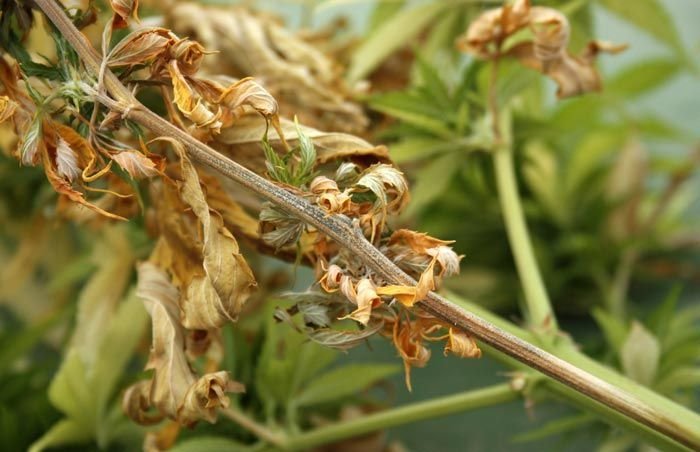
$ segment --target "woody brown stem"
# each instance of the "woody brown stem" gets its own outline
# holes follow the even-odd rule
[[[109,106],[158,135],[171,137],[183,144],[192,160],[207,166],[256,193],[302,221],[310,224],[349,250],[370,269],[391,284],[415,285],[416,281],[400,269],[368,241],[346,216],[328,214],[313,204],[288,192],[219,153],[157,115],[138,102],[131,93],[108,68],[104,74],[104,88],[117,102]],[[690,447],[700,449],[700,434],[692,425],[692,418],[684,421],[662,406],[652,406],[609,383],[584,371],[541,349],[510,334],[487,321],[463,309],[434,293],[430,293],[426,299],[420,302],[420,307],[448,324],[468,333],[508,355],[619,412]],[[101,57],[82,34],[75,28],[58,3],[53,0],[34,0],[77,52],[88,70],[96,77],[100,70]]]

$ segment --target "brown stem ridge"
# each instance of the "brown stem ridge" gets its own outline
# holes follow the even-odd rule
[[[129,119],[138,123],[157,134],[173,138],[183,144],[192,160],[209,167],[272,202],[282,209],[314,227],[348,249],[369,268],[391,284],[416,285],[416,281],[404,272],[369,242],[347,217],[328,214],[309,202],[277,186],[199,141],[143,106],[110,70],[104,70],[104,85],[107,91],[117,102],[109,105]],[[472,335],[485,343],[527,365],[589,397],[693,449],[700,449],[700,437],[676,422],[669,416],[607,382],[501,329],[489,322],[459,307],[432,291],[420,304],[421,308],[445,322]],[[55,0],[33,0],[75,49],[88,70],[96,76],[100,73],[102,59],[84,35],[75,27]]]

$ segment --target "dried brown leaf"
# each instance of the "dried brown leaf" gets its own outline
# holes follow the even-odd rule
[[[223,371],[205,375],[198,379],[192,370],[186,356],[184,330],[179,321],[178,290],[169,280],[166,273],[149,261],[138,265],[139,279],[137,294],[143,299],[144,304],[152,319],[153,341],[151,352],[146,368],[154,370],[154,376],[149,391],[148,406],[155,406],[159,412],[185,425],[191,425],[202,419],[212,422],[216,421],[216,409],[221,406],[227,406],[229,401],[225,393],[231,391],[242,392],[242,385],[230,381],[227,373]],[[143,387],[128,392],[124,403],[135,420],[150,420],[144,414]]]
[[[595,41],[591,42],[581,55],[575,56],[567,51],[570,35],[570,26],[566,16],[553,8],[536,6],[531,8],[529,0],[517,0],[516,2],[486,12],[473,21],[465,35],[458,40],[458,47],[462,50],[483,58],[499,58],[503,56],[515,57],[524,65],[539,71],[553,79],[558,85],[557,96],[562,98],[599,90],[601,86],[600,77],[594,65],[596,55],[601,52],[616,53],[624,50],[626,46]],[[522,42],[505,51],[501,48],[505,40],[520,30],[528,27],[533,35],[533,40]]]
[[[111,155],[111,158],[119,164],[119,166],[136,179],[147,178],[159,175],[163,171],[158,166],[157,162],[140,152],[133,150],[125,150]]]
[[[308,127],[300,126],[301,131],[312,140],[317,153],[317,165],[323,165],[332,162],[341,161],[349,159],[365,168],[375,163],[391,163],[387,148],[383,146],[375,146],[363,139],[349,134],[329,132],[324,132]],[[254,171],[260,173],[265,171],[265,158],[260,146],[260,142],[267,129],[267,123],[256,114],[246,114],[237,120],[235,126],[223,129],[211,144],[214,148],[227,155]],[[282,118],[280,122],[282,132],[287,142],[292,146],[298,145],[298,135],[294,122]],[[275,130],[269,130],[268,139],[273,148],[281,152],[287,151],[278,134]]]
[[[132,66],[144,64],[151,62],[163,54],[173,42],[173,37],[169,30],[161,28],[146,28],[132,32],[119,42],[110,52],[108,58],[108,65],[111,67]]]
[[[114,29],[127,28],[129,18],[133,18],[138,21],[138,8],[139,0],[110,0],[110,5],[114,13],[112,25]]]
[[[0,123],[1,123],[12,117],[18,106],[18,104],[7,96],[3,95],[0,98]]]

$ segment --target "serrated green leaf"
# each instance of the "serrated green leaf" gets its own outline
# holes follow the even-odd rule
[[[417,128],[443,138],[451,138],[454,134],[445,123],[445,111],[441,111],[432,107],[423,100],[417,98],[407,93],[390,93],[377,96],[370,100],[369,104],[371,108],[401,120]]]
[[[295,404],[299,406],[311,406],[329,402],[350,396],[385,378],[398,372],[400,368],[394,365],[378,364],[351,364],[333,369],[313,379],[294,399]]]
[[[664,44],[680,53],[684,52],[683,46],[675,24],[672,18],[660,0],[637,0],[631,3],[627,0],[599,0],[600,4],[615,14],[621,19],[630,23],[649,34]]]
[[[629,100],[647,94],[660,87],[679,74],[682,68],[681,64],[676,59],[660,58],[647,59],[629,66],[616,73],[614,77],[605,82],[605,92],[615,94],[626,100]]]
[[[412,137],[403,140],[390,146],[390,154],[393,161],[398,164],[411,161],[424,159],[432,156],[442,150],[445,150],[445,144],[444,140],[432,138]]]
[[[410,42],[442,12],[450,6],[450,2],[427,2],[404,9],[393,15],[379,26],[368,38],[364,40],[352,56],[347,77],[351,84],[360,80],[375,69],[386,57],[396,50]]]

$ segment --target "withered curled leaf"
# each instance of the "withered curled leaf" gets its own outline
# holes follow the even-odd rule
[[[111,155],[111,158],[119,164],[119,166],[136,179],[146,178],[155,176],[159,174],[160,170],[157,166],[156,162],[140,152],[133,150],[125,150]]]
[[[110,0],[110,5],[114,13],[112,24],[113,29],[127,28],[129,17],[138,20],[138,12],[139,0]]]
[[[174,38],[170,32],[163,28],[145,28],[132,32],[124,38],[109,52],[107,64],[111,67],[134,66],[143,64],[147,64],[165,52],[172,43]]]
[[[18,104],[7,96],[3,95],[0,98],[0,123],[1,123],[12,117],[14,113],[17,108]]]
[[[180,70],[177,60],[172,60],[168,65],[168,71],[170,75],[173,87],[174,101],[180,111],[183,115],[194,123],[195,127],[210,131],[215,134],[220,132],[222,124],[221,120],[221,110],[217,107],[214,113],[202,98],[190,85],[183,74]]]
[[[145,387],[143,382],[138,383],[126,393],[123,405],[127,410],[127,414],[137,421],[150,422],[154,418],[145,414],[146,407],[153,406],[162,414],[176,420],[183,425],[191,425],[202,419],[212,422],[216,421],[216,409],[221,406],[227,406],[229,402],[226,392],[242,392],[243,386],[229,380],[228,373],[223,371],[207,374],[199,378],[194,374],[186,356],[184,330],[179,321],[178,291],[168,278],[167,274],[152,263],[144,262],[138,266],[139,278],[137,293],[143,300],[146,308],[152,319],[153,339],[151,353],[146,368],[154,370],[154,375],[148,390],[148,403],[145,402]]]
[[[182,180],[179,184],[180,203],[184,203],[192,212],[196,221],[196,229],[191,232],[185,232],[188,226],[182,223],[181,215],[171,212],[164,212],[170,223],[169,228],[177,229],[171,237],[166,234],[167,249],[170,254],[168,260],[175,263],[171,265],[173,272],[178,278],[182,295],[181,311],[183,324],[186,328],[206,330],[220,327],[228,321],[235,321],[244,303],[257,284],[250,268],[244,258],[240,253],[237,241],[226,227],[220,214],[211,210],[201,186],[199,175],[179,143],[172,142],[180,157],[180,167]],[[194,245],[183,246],[182,238],[190,234],[201,234],[201,242],[197,239]]]
[[[444,349],[444,354],[447,355],[452,353],[462,358],[477,358],[481,357],[481,352],[473,337],[462,331],[451,328],[449,328],[448,341]]]
[[[572,55],[567,49],[570,36],[570,26],[566,16],[553,8],[537,6],[531,6],[529,0],[518,0],[513,3],[485,12],[472,23],[466,33],[458,41],[457,45],[462,50],[482,58],[490,59],[505,56],[514,57],[524,65],[539,71],[553,79],[558,85],[557,97],[564,98],[602,89],[600,77],[594,65],[597,54],[602,52],[617,53],[625,49],[627,45],[616,45],[599,41],[591,41],[581,55]],[[527,27],[533,34],[532,40],[521,42],[507,49],[501,48],[507,38]]]

